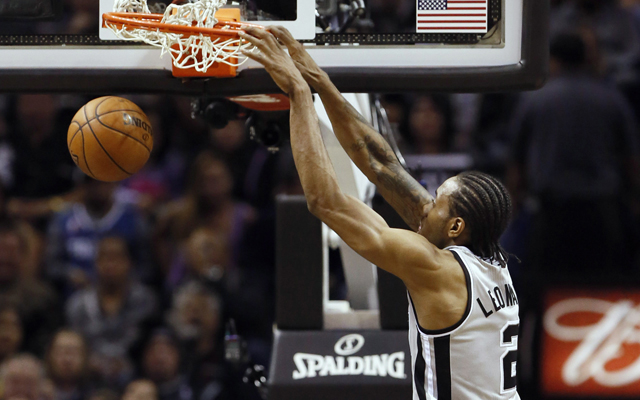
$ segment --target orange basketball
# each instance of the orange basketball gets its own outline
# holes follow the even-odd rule
[[[68,131],[67,142],[70,153],[75,163],[84,173],[97,180],[112,182],[124,179],[132,175],[142,168],[149,158],[153,147],[153,131],[150,123],[144,112],[134,103],[124,98],[109,96],[94,99],[82,107],[75,115]]]

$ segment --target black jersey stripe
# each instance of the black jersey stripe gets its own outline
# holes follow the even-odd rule
[[[419,400],[426,400],[425,382],[425,378],[426,364],[423,353],[423,349],[421,337],[419,333],[417,333],[417,355],[415,364],[414,375],[414,383]]]
[[[437,382],[438,400],[451,400],[451,380],[450,357],[450,335],[438,337],[433,338]]]

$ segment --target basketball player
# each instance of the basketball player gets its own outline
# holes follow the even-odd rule
[[[345,100],[290,33],[282,27],[270,27],[270,31],[248,28],[242,37],[256,46],[261,53],[246,53],[249,57],[263,64],[278,86],[289,95],[291,103],[291,141],[294,158],[310,211],[329,226],[351,247],[369,261],[401,278],[407,287],[410,303],[410,323],[409,338],[412,355],[413,399],[520,399],[516,389],[516,368],[518,325],[518,303],[506,265],[507,258],[498,241],[509,220],[511,208],[510,198],[503,185],[491,176],[475,172],[466,172],[445,181],[437,190],[435,199],[403,170],[388,145]],[[350,156],[415,231],[390,228],[382,218],[364,203],[342,192],[322,140],[310,89],[305,78],[320,94],[339,140]],[[291,56],[287,55],[281,44],[287,45]]]

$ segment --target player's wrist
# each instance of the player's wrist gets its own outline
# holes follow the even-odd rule
[[[301,79],[300,80],[296,80],[292,83],[291,88],[289,92],[289,96],[292,100],[295,98],[300,98],[301,96],[310,95],[311,91],[309,86],[305,80]]]
[[[309,83],[316,91],[320,93],[325,91],[332,87],[333,85],[328,75],[322,69],[318,68],[307,74],[307,79]]]

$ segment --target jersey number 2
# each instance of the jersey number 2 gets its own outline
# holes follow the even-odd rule
[[[508,347],[501,357],[502,367],[501,375],[502,387],[502,393],[515,389],[517,384],[516,369],[518,346],[518,341],[519,323],[509,323],[501,329],[500,347]]]

